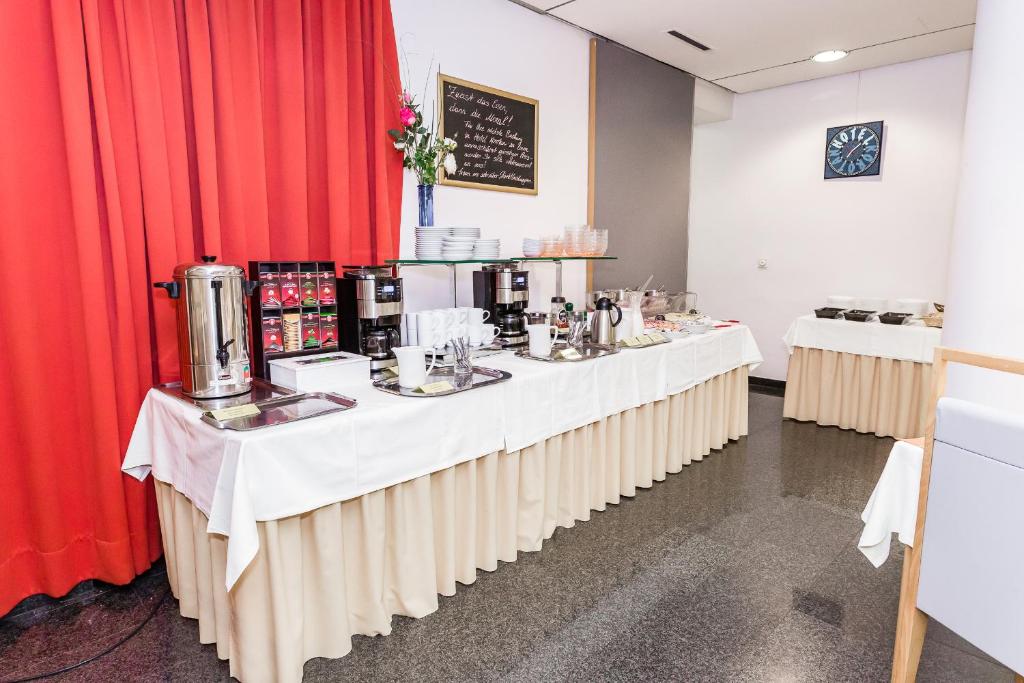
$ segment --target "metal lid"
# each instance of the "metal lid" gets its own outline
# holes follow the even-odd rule
[[[221,277],[245,277],[245,270],[235,265],[215,263],[217,256],[203,256],[201,262],[183,263],[175,267],[173,274],[175,278],[200,279],[207,279]]]
[[[554,303],[565,303],[566,301],[565,297],[559,296],[553,296],[555,297],[551,297],[551,302]]]

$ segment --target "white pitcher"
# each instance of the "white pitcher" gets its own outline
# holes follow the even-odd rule
[[[433,347],[417,346],[405,346],[392,348],[398,362],[399,370],[398,382],[401,387],[411,389],[417,388],[425,384],[429,374],[434,368],[436,361],[436,351]],[[426,367],[425,355],[428,350],[431,354],[432,359],[429,367]]]

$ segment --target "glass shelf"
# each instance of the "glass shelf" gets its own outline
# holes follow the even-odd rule
[[[442,265],[496,263],[533,262],[583,261],[594,260],[617,260],[615,256],[558,256],[556,257],[520,257],[489,259],[447,260],[401,259],[388,259],[384,262],[389,265]]]
[[[446,260],[442,259],[438,260],[412,259],[386,259],[384,264],[391,265],[444,265],[467,264],[494,263],[504,263],[510,261],[507,259],[498,259],[479,259],[457,260]]]

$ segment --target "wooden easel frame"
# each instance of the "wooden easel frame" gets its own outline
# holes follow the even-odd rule
[[[934,355],[932,389],[922,465],[919,497],[913,547],[905,547],[891,679],[892,683],[911,683],[915,681],[929,616],[916,607],[919,586],[923,540],[933,454],[937,403],[945,391],[948,365],[954,363],[1020,375],[1024,375],[1024,361],[978,353],[938,347]],[[1015,683],[1024,683],[1024,676],[1015,674]]]

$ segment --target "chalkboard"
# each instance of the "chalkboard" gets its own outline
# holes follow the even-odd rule
[[[537,152],[539,105],[537,100],[440,74],[438,78],[439,90],[438,101],[441,105],[439,127],[443,135],[456,141],[457,147],[454,153],[458,169],[452,174],[441,173],[441,184],[537,195]]]

